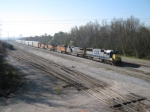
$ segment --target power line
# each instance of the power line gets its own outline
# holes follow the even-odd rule
[[[105,22],[109,23],[114,19],[68,19],[64,20],[35,20],[21,21],[1,21],[1,24],[6,25],[21,25],[34,24],[32,25],[41,24],[74,24],[81,23],[79,24],[83,23],[84,24],[92,21],[96,21],[100,22],[107,21]],[[150,18],[140,18],[139,20],[142,22],[150,23]]]

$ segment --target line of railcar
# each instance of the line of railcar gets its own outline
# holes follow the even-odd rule
[[[121,58],[116,51],[112,50],[107,50],[96,48],[86,48],[82,49],[82,48],[76,46],[72,46],[64,45],[63,46],[59,45],[53,45],[45,44],[35,41],[30,41],[16,40],[17,43],[18,41],[18,43],[27,45],[35,47],[49,50],[63,53],[68,54],[74,55],[90,59],[97,59],[101,61],[103,63],[115,65],[121,65],[122,63]]]

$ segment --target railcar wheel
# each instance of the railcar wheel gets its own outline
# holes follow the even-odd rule
[[[107,60],[107,64],[109,64],[109,60]]]
[[[105,65],[106,64],[106,60],[104,60]]]
[[[116,62],[113,62],[113,65],[116,66]]]

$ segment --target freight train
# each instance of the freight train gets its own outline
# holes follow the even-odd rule
[[[121,65],[122,63],[121,57],[120,57],[116,51],[112,50],[108,50],[96,48],[86,48],[82,49],[82,48],[76,46],[72,46],[64,45],[63,46],[59,45],[53,45],[45,44],[35,41],[28,41],[20,40],[16,40],[17,43],[18,41],[18,43],[26,45],[35,47],[49,50],[63,53],[67,54],[74,55],[90,59],[97,59],[101,61],[103,63],[115,65]]]

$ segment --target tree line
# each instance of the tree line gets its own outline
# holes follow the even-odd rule
[[[101,24],[96,21],[94,22],[90,22],[85,25],[78,27],[76,26],[72,28],[71,29],[69,33],[61,32],[55,33],[54,36],[46,35],[38,37],[39,36],[33,37],[24,38],[22,39],[29,40],[34,40],[42,42],[40,43],[45,43],[59,45],[68,45],[79,46],[83,48],[90,47],[95,48],[108,49],[112,49],[118,51],[119,53],[120,54],[128,56],[132,56],[134,57],[148,59],[150,60],[150,27],[145,25],[144,23],[141,23],[139,19],[133,16],[130,17],[125,20],[122,18],[117,19],[115,18],[108,23],[106,20],[103,20]]]
[[[48,43],[53,37],[51,35],[47,35],[45,32],[45,34],[40,36],[36,36],[32,37],[33,36],[21,38],[22,40],[31,41],[38,41],[42,43]]]

